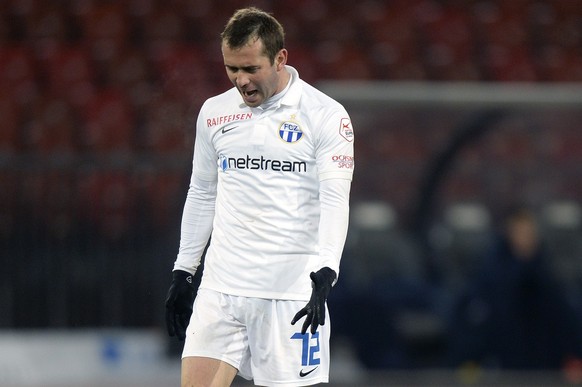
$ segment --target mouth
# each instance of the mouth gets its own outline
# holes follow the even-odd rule
[[[251,90],[242,90],[240,91],[243,98],[245,102],[248,106],[257,106],[260,104],[261,100],[259,92],[256,88]]]
[[[244,96],[248,98],[251,97],[251,98],[255,96],[258,92],[257,90],[246,90],[242,92]]]

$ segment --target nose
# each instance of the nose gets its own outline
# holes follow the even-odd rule
[[[241,72],[239,72],[236,77],[235,81],[238,87],[242,88],[248,84],[249,84],[249,77],[245,74]]]

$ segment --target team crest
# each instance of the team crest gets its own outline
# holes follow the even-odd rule
[[[301,139],[303,135],[301,128],[297,123],[290,121],[286,121],[281,124],[279,131],[279,135],[281,139],[289,143],[295,142]]]

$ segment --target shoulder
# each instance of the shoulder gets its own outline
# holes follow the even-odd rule
[[[348,113],[342,104],[328,95],[306,82],[302,81],[302,94],[300,104],[300,110],[303,116],[317,132],[324,133],[337,133],[337,128],[345,127],[351,130],[351,120]],[[343,136],[347,139],[351,135]]]
[[[240,102],[240,95],[234,87],[222,93],[209,98],[203,103],[201,110],[203,112],[223,112],[230,109],[238,107]]]
[[[300,80],[302,88],[302,102],[311,104],[309,105],[315,107],[319,109],[324,109],[346,111],[342,104],[330,96],[326,94],[312,85],[302,80]]]
[[[205,101],[200,110],[197,123],[199,129],[207,128],[209,130],[217,129],[236,121],[243,121],[253,119],[253,114],[247,106],[242,103],[242,99],[236,88],[231,88],[223,93],[209,98]]]

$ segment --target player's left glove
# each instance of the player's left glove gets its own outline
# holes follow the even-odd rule
[[[166,308],[166,324],[169,336],[177,336],[179,340],[184,341],[186,334],[186,329],[189,323],[190,318],[193,311],[193,305],[196,289],[193,283],[193,275],[187,272],[180,270],[176,270],[172,272],[173,279],[167,295],[165,304]]]
[[[330,267],[324,267],[316,272],[311,272],[310,277],[312,281],[312,293],[309,301],[306,306],[299,311],[294,317],[291,323],[293,325],[304,316],[306,317],[302,327],[301,333],[305,334],[309,326],[311,326],[311,333],[314,334],[319,325],[325,325],[325,304],[332,287],[332,285],[337,276],[337,274]]]

